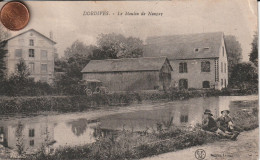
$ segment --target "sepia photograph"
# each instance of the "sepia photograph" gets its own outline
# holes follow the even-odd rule
[[[257,0],[173,0],[171,1],[24,1],[0,2],[0,153],[0,160],[18,159],[25,160],[157,160],[259,160],[259,128],[258,71],[258,15]]]

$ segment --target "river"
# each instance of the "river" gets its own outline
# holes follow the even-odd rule
[[[202,121],[203,113],[205,109],[210,109],[215,118],[219,116],[221,110],[228,109],[233,112],[240,107],[254,107],[258,105],[258,96],[252,95],[254,96],[227,96],[199,98],[169,102],[137,104],[124,107],[114,107],[98,110],[68,113],[61,113],[45,112],[32,115],[17,114],[15,115],[5,115],[0,117],[0,142],[12,149],[17,149],[17,145],[22,146],[24,151],[28,153],[33,153],[47,143],[53,148],[68,146],[77,146],[95,142],[97,134],[97,128],[102,131],[101,134],[105,134],[109,131],[120,130],[127,130],[135,132],[150,131],[156,130],[160,124],[167,124],[182,127],[191,127]]]

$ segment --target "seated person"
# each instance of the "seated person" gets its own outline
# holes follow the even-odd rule
[[[218,130],[217,124],[215,120],[213,118],[210,110],[206,109],[204,113],[204,117],[202,123],[202,129],[206,131],[214,132]]]
[[[227,138],[229,138],[233,140],[237,140],[236,139],[239,134],[240,133],[234,130],[234,125],[232,120],[230,116],[229,115],[230,111],[228,110],[223,110],[222,112],[221,110],[221,115],[217,120],[217,124],[219,129],[218,133],[223,136]]]

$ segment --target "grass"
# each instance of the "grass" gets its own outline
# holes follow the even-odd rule
[[[175,151],[193,146],[200,145],[213,142],[219,140],[219,137],[211,133],[206,132],[202,130],[199,125],[191,129],[182,129],[174,127],[168,127],[168,129],[156,131],[149,133],[140,134],[138,133],[126,131],[120,131],[111,134],[105,137],[98,136],[97,141],[94,143],[82,146],[70,147],[65,147],[57,149],[53,155],[43,154],[41,151],[37,154],[27,157],[27,159],[34,160],[34,159],[43,160],[70,160],[74,159],[103,160],[110,160],[133,159],[138,159],[146,157],[160,154],[168,152]],[[239,109],[232,116],[234,122],[241,131],[245,131],[254,129],[258,127],[258,108],[252,107],[247,110],[247,111]]]

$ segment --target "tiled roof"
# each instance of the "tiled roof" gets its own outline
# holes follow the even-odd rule
[[[219,52],[221,48],[222,39],[224,35],[222,32],[214,32],[212,33],[201,33],[197,34],[181,35],[164,36],[156,37],[151,37],[147,38],[146,44],[144,51],[144,56],[150,57],[161,56],[167,56],[168,60],[175,59],[183,59],[206,58],[212,58],[219,57]]]
[[[168,63],[168,59],[165,57],[147,57],[143,58],[127,58],[117,59],[97,60],[91,60],[85,67],[81,72],[85,73],[89,72],[93,73],[94,72],[113,72],[132,71],[156,71],[160,70],[165,62],[166,60]]]

